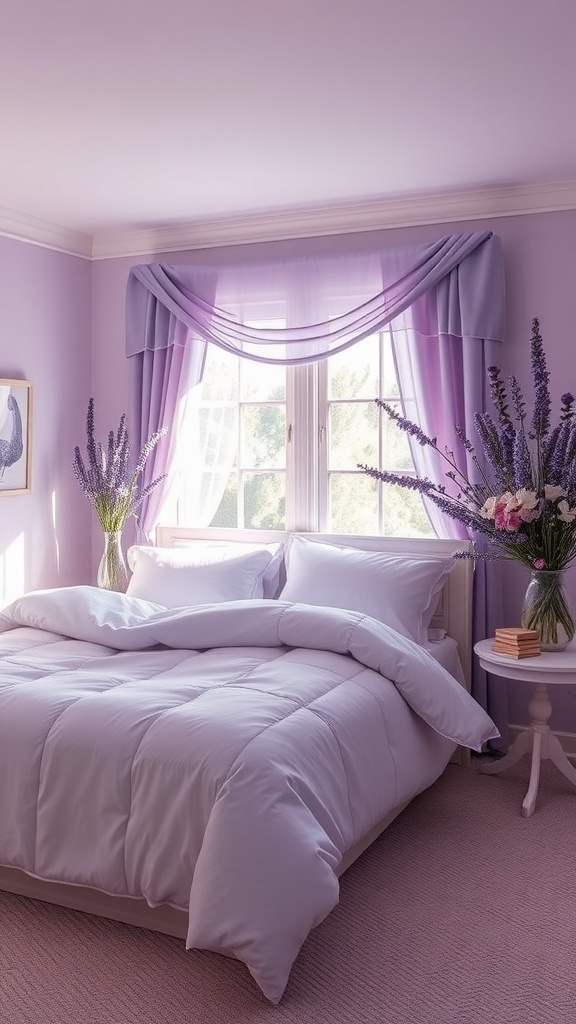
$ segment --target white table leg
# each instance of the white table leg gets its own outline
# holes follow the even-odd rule
[[[571,763],[567,757],[557,737],[551,732],[548,737],[548,756],[564,776],[576,786],[576,769]]]
[[[530,779],[528,789],[522,805],[522,815],[526,817],[531,816],[534,811],[539,781],[540,769],[542,754],[542,732],[534,732]]]
[[[531,728],[520,734],[506,756],[494,762],[480,767],[480,772],[484,774],[497,774],[516,764],[525,754],[531,752],[531,768],[528,789],[522,805],[522,815],[529,818],[534,812],[539,783],[541,760],[550,759],[565,777],[576,786],[576,769],[567,758],[557,737],[551,733],[547,723],[552,711],[545,683],[535,683],[529,706],[529,711],[531,718]]]

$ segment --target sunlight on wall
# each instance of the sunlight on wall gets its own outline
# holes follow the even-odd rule
[[[25,546],[24,533],[22,532],[7,548],[0,556],[0,601],[3,608],[25,592]]]

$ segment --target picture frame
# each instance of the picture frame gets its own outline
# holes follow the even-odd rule
[[[0,378],[0,496],[25,494],[31,492],[32,426],[33,384],[29,381],[17,379]]]

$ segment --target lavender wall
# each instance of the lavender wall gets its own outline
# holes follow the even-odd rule
[[[507,278],[507,339],[502,348],[501,366],[505,374],[515,372],[529,396],[530,392],[529,340],[531,317],[539,316],[547,352],[553,397],[568,389],[576,391],[576,366],[573,355],[576,332],[576,291],[574,280],[576,261],[576,211],[569,211],[420,227],[250,245],[96,262],[92,267],[93,306],[94,310],[92,360],[93,389],[101,417],[115,423],[128,401],[126,362],[123,351],[124,325],[124,291],[129,267],[135,263],[162,260],[172,263],[233,261],[306,252],[311,253],[335,252],[355,245],[366,249],[378,244],[393,246],[431,241],[446,233],[490,228],[502,238]],[[507,624],[516,624],[526,579],[525,571],[514,565],[506,568],[504,596]],[[568,694],[556,698],[552,723],[557,728],[576,732],[576,703]],[[526,721],[526,691],[521,687],[511,692],[511,722]],[[572,570],[569,586],[576,606],[576,570]]]
[[[84,260],[0,236],[0,377],[28,379],[34,383],[33,410],[32,493],[23,495],[0,496],[0,602],[5,603],[25,590],[78,583],[89,579],[90,516],[71,472],[72,448],[82,433],[90,382],[90,263]]]

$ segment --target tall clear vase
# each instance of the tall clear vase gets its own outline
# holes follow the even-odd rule
[[[118,532],[104,532],[104,549],[97,572],[97,586],[102,589],[114,591],[125,592],[129,581],[129,575],[122,548],[121,541],[122,533]]]
[[[542,651],[560,651],[565,649],[573,639],[575,632],[574,620],[569,604],[562,570],[531,570],[530,581],[524,597],[521,619],[522,627],[538,631],[540,638],[540,647]]]

